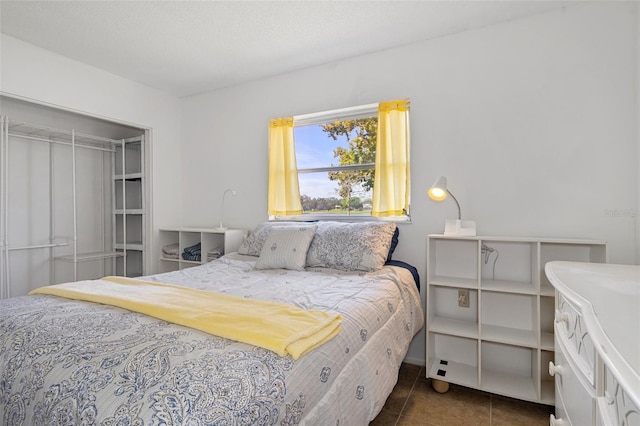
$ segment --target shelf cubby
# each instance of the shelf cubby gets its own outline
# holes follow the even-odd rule
[[[606,244],[602,242],[598,243],[591,241],[583,241],[579,240],[574,243],[568,243],[560,241],[548,242],[540,242],[540,261],[539,265],[541,281],[540,282],[540,293],[544,295],[554,295],[554,290],[548,279],[544,273],[545,264],[550,261],[569,261],[584,262],[607,263],[607,257]]]
[[[126,210],[139,210],[143,209],[142,200],[143,200],[141,179],[137,178],[138,179],[124,179],[124,190],[123,187],[123,179],[115,179],[114,185],[115,193],[115,209],[119,211],[123,210],[123,204],[126,203]],[[123,192],[124,191],[125,195],[123,198]]]
[[[552,296],[541,296],[539,305],[540,309],[539,319],[540,323],[539,327],[540,333],[540,347],[544,350],[553,350],[554,346],[554,325],[555,311],[554,304],[556,299]]]
[[[125,244],[127,249],[133,249],[142,250],[143,244],[143,215],[139,214],[115,214],[116,230],[116,241],[115,243],[116,249],[123,249]],[[126,222],[126,235],[125,237],[124,230],[125,220]],[[121,240],[126,237],[126,241]]]
[[[532,366],[536,358],[535,349],[483,341],[481,345],[481,388],[487,391],[525,400],[538,400],[535,383],[536,379],[533,377]]]
[[[143,146],[141,140],[132,140],[125,140],[125,156],[124,175],[130,175],[141,174],[143,169]],[[122,161],[116,161],[114,176],[122,176],[123,172]],[[116,160],[122,158],[122,145],[116,145],[115,152]]]
[[[525,294],[509,294],[496,292],[484,291],[482,295],[481,314],[481,338],[498,342],[510,343],[533,347],[537,347],[537,335],[535,331],[534,321],[536,314],[536,296]]]
[[[430,308],[430,321],[433,328],[438,331],[456,335],[477,338],[478,333],[477,290],[469,290],[470,308],[458,307],[458,288],[434,286],[430,288],[429,299],[434,302]]]
[[[467,288],[476,288],[478,285],[478,243],[475,241],[463,240],[455,241],[445,238],[442,239],[434,238],[429,240],[429,255],[431,264],[436,265],[433,269],[429,271],[429,280],[433,279],[446,285]],[[454,261],[454,259],[460,259],[460,261]]]
[[[131,277],[138,277],[143,275],[143,252],[138,250],[126,250],[126,275],[124,266],[125,268],[124,256],[116,259],[116,275],[126,276]]]
[[[433,342],[432,347],[435,351],[428,355],[429,359],[428,368],[430,377],[453,383],[471,387],[478,387],[478,347],[477,340],[452,336],[445,334],[432,333],[430,336]]]
[[[536,287],[537,281],[535,266],[535,260],[537,253],[537,246],[535,242],[523,241],[503,241],[481,240],[481,287],[488,290],[518,293],[526,293],[533,294],[537,293]],[[509,268],[497,267],[508,263]]]
[[[555,404],[555,397],[554,386],[555,388],[554,378],[549,373],[549,363],[554,361],[554,354],[553,350],[541,350],[540,353],[540,398],[543,403],[548,404]]]

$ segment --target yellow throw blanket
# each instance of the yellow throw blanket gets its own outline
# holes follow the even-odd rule
[[[249,299],[218,293],[178,286],[119,277],[107,277],[97,280],[91,280],[41,287],[28,294],[47,294],[115,306],[206,332],[218,336],[262,347],[273,351],[282,356],[289,354],[295,359],[328,341],[340,332],[341,316],[317,310],[307,311],[291,305],[270,301]]]

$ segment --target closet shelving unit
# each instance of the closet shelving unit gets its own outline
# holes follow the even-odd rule
[[[73,280],[78,280],[78,267],[80,263],[94,261],[111,261],[111,271],[118,271],[123,275],[127,275],[127,248],[136,248],[142,256],[144,248],[144,229],[143,162],[143,137],[123,140],[117,140],[86,134],[72,130],[65,130],[14,121],[5,116],[0,116],[1,127],[0,154],[1,169],[0,178],[0,259],[0,298],[11,297],[11,273],[10,252],[22,250],[49,250],[50,285],[56,282],[56,261],[71,263],[73,270]],[[49,242],[43,243],[12,245],[9,205],[13,177],[9,173],[13,144],[22,142],[49,143],[48,161],[49,165],[48,194],[49,208]],[[95,231],[100,234],[100,243],[92,241],[93,246],[102,246],[103,250],[84,252],[80,250],[79,241],[83,235],[79,232],[78,215],[79,199],[77,174],[79,150],[98,150],[111,158],[111,183],[104,178],[107,174],[103,171],[101,190],[102,205],[91,207],[103,210],[101,229]],[[56,217],[60,212],[55,210],[56,190],[54,182],[56,169],[54,150],[55,145],[67,145],[70,153],[71,177],[69,184],[71,196],[71,217]],[[56,228],[62,219],[67,225],[72,222],[70,235],[58,235]],[[138,226],[127,229],[127,219],[129,214],[139,216]],[[132,195],[127,196],[128,182],[133,179],[139,187],[132,191]],[[130,245],[130,229],[140,236],[134,247]],[[121,173],[136,163],[140,164],[135,174]],[[135,155],[129,158],[129,147],[138,144]],[[137,196],[138,204],[132,209],[127,208]],[[59,254],[58,248],[67,247],[64,254]],[[121,260],[122,266],[118,269],[116,260]],[[113,235],[107,236],[110,228]],[[112,222],[108,227],[109,215]],[[119,218],[123,226],[118,226]]]
[[[118,253],[123,253],[122,260],[117,261],[117,274],[127,276],[142,276],[144,271],[145,211],[144,182],[144,157],[144,136],[120,140],[115,147],[115,154],[112,159],[113,193],[113,218],[112,227],[114,247]]]

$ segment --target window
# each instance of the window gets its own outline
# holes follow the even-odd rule
[[[351,220],[363,219],[370,220],[374,217],[397,221],[409,221],[409,146],[408,117],[409,101],[403,100],[386,102],[274,120],[270,124],[270,137],[269,212],[272,217],[290,219],[294,216],[317,219],[347,217]]]
[[[374,180],[378,117],[377,116],[377,104],[362,107],[305,116],[294,117],[294,138],[303,215],[346,215],[371,216],[372,202],[372,192]]]

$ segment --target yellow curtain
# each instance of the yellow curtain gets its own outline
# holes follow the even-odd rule
[[[297,215],[302,213],[298,176],[293,133],[293,117],[270,120],[269,126],[269,166],[268,189],[268,214],[275,216]]]
[[[380,103],[378,109],[378,124],[375,173],[372,203],[372,215],[381,217],[405,215],[409,213],[410,197],[410,167],[409,154],[410,150],[409,123],[409,114],[410,104],[409,100],[393,100]]]

